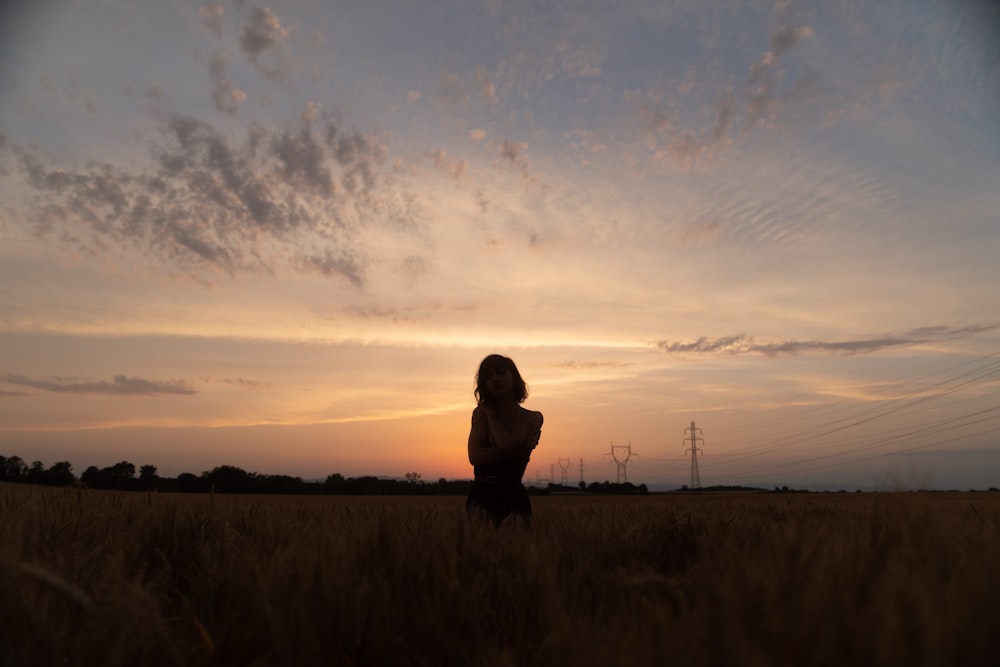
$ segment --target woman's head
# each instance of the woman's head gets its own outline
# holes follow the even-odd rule
[[[476,377],[475,397],[481,403],[494,404],[499,400],[508,396],[517,403],[521,403],[526,399],[528,394],[526,384],[511,358],[496,354],[491,354],[481,362]]]

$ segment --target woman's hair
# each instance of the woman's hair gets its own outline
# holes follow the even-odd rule
[[[512,393],[517,403],[523,402],[528,396],[527,386],[512,359],[498,354],[491,354],[482,361],[476,375],[476,386],[474,392],[475,397],[480,404],[484,403],[489,405],[494,403],[495,397],[491,396],[484,380],[490,377],[497,371],[510,370],[513,379]]]

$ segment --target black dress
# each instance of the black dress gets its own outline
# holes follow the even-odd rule
[[[475,478],[466,503],[468,515],[487,518],[498,526],[507,518],[513,515],[530,524],[532,509],[529,497],[522,483],[522,478],[529,460],[529,455],[519,459],[487,465],[474,466]]]

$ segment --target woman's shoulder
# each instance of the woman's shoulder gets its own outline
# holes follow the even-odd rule
[[[544,419],[543,414],[539,411],[532,410],[522,407],[523,413],[523,419],[537,425],[539,428],[542,424]]]
[[[482,404],[478,404],[474,409],[472,413],[472,420],[474,423],[488,418],[488,408]]]

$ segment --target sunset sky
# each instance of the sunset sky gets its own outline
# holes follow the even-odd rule
[[[692,481],[684,429],[697,424],[701,483],[818,488],[1000,488],[1000,22],[995,3],[952,0],[717,2],[306,1],[244,2],[20,0],[0,11],[0,454],[84,468],[127,460],[170,476],[224,465],[320,480],[329,474],[469,478],[466,450],[475,368],[487,353],[512,356],[530,386],[527,406],[546,414],[542,438],[526,479],[614,480],[629,445],[628,481],[673,489]]]

